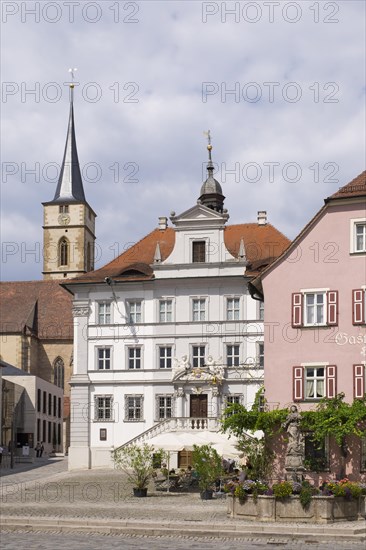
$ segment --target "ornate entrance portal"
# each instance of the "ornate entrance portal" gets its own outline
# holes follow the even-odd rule
[[[199,395],[190,395],[190,418],[207,418],[208,408],[208,399],[207,394],[203,394]]]

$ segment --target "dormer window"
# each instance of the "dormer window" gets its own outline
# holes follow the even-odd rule
[[[194,241],[192,244],[192,262],[195,263],[204,263],[206,260],[206,241]]]

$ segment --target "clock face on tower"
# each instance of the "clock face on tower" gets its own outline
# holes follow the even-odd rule
[[[59,224],[64,225],[68,225],[70,221],[70,216],[67,214],[60,214],[58,218],[58,220]]]

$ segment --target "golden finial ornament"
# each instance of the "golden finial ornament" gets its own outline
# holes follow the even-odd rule
[[[207,148],[207,149],[209,153],[209,159],[211,162],[211,153],[213,146],[212,148],[211,141],[211,133],[209,129],[206,133],[205,131],[204,134],[207,138],[208,143]]]
[[[75,72],[79,69],[75,68],[71,68],[67,71],[70,73],[71,73],[72,83],[69,84],[69,86],[72,90],[75,87],[74,82],[75,77],[74,72]]]

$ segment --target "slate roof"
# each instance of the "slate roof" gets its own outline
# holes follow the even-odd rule
[[[1,360],[0,361],[0,365],[2,368],[2,375],[5,376],[34,376],[29,373]]]
[[[53,203],[63,203],[78,202],[85,203],[86,201],[83,186],[76,144],[74,115],[73,102],[71,100],[68,128],[63,160],[58,183],[53,201]]]
[[[15,334],[28,333],[43,339],[52,340],[61,339],[72,340],[73,335],[72,296],[60,286],[60,280],[43,281],[0,282],[0,333]]]
[[[106,276],[119,281],[127,281],[150,280],[154,278],[153,262],[157,243],[160,245],[161,261],[166,260],[172,252],[175,242],[175,231],[172,227],[162,230],[157,228],[115,259],[101,268],[65,282],[69,286],[75,283],[90,283],[104,282]],[[285,236],[270,224],[262,225],[255,223],[230,225],[225,228],[224,233],[225,244],[231,254],[237,258],[241,239],[243,239],[249,264],[245,274],[254,277],[261,269],[278,256],[289,246],[290,242]]]

